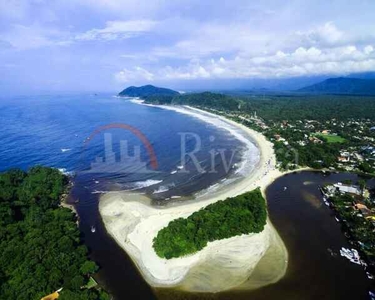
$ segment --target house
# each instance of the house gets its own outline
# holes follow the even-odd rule
[[[359,195],[358,196],[362,194],[360,188],[358,186],[350,185],[346,185],[339,183],[335,184],[334,183],[334,187],[340,192],[344,194],[349,193],[347,194],[357,195]]]
[[[355,159],[357,159],[359,161],[363,161],[364,160],[363,156],[355,152],[354,155]]]
[[[340,162],[349,162],[350,161],[350,157],[346,157],[341,156],[337,157],[337,160]]]
[[[310,142],[313,142],[315,144],[323,144],[323,141],[315,137],[311,137],[309,138]]]
[[[321,134],[326,135],[330,134],[331,131],[329,130],[323,130],[322,129]]]
[[[341,151],[340,154],[341,155],[337,158],[339,162],[349,162],[350,160],[350,153],[346,151]]]
[[[372,211],[365,205],[360,203],[356,203],[354,206],[355,209],[360,211],[361,213],[364,217],[368,217],[372,215]]]
[[[282,142],[287,141],[279,135],[277,134],[274,135],[276,141],[281,141]]]

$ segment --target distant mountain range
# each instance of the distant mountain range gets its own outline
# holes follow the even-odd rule
[[[318,83],[296,90],[299,92],[311,93],[328,94],[337,94],[360,95],[375,95],[375,79],[367,79],[339,77],[340,78],[330,78]]]
[[[125,89],[118,94],[118,96],[129,97],[139,97],[158,96],[170,96],[179,95],[179,92],[170,89],[164,88],[156,87],[152,85],[144,85],[146,86],[134,87],[136,86],[131,86]]]

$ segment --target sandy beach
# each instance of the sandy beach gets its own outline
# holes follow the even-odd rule
[[[259,156],[255,168],[241,180],[229,185],[215,193],[178,205],[168,205],[162,208],[151,206],[150,201],[146,196],[127,192],[111,193],[103,195],[100,199],[99,208],[103,221],[108,232],[129,255],[137,266],[145,279],[153,287],[177,287],[188,291],[205,292],[216,292],[236,288],[243,288],[252,289],[276,282],[283,277],[286,271],[288,256],[286,248],[269,220],[261,233],[238,236],[223,240],[211,242],[202,250],[195,254],[184,257],[167,260],[157,256],[152,246],[152,242],[159,230],[168,225],[171,220],[181,217],[186,217],[211,203],[241,194],[259,187],[264,191],[269,184],[283,173],[275,168],[276,161],[272,145],[263,135],[233,121],[191,107],[162,107],[175,110],[187,114],[210,123],[210,118],[223,121],[245,133],[238,138],[244,138],[259,149]]]

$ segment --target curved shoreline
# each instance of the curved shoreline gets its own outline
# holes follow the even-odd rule
[[[157,232],[168,224],[171,220],[181,217],[186,217],[195,211],[211,203],[241,194],[261,186],[263,194],[265,189],[271,182],[282,174],[275,166],[276,161],[272,145],[263,135],[233,121],[193,108],[189,108],[189,114],[209,114],[224,121],[245,132],[251,137],[250,141],[257,144],[260,155],[259,163],[250,175],[218,192],[198,201],[192,201],[174,206],[168,205],[164,208],[157,208],[150,206],[148,198],[141,195],[126,193],[107,194],[101,197],[99,204],[99,210],[107,231],[130,256],[148,283],[155,287],[178,287],[187,291],[208,292],[217,292],[234,288],[244,284],[249,277],[254,277],[259,263],[272,247],[277,248],[278,267],[269,274],[266,280],[254,281],[251,288],[255,288],[276,282],[283,277],[286,271],[288,255],[286,248],[269,220],[262,233],[237,236],[223,240],[212,242],[199,252],[189,256],[167,260],[157,256],[152,246],[152,241]],[[186,108],[178,107],[179,112],[183,112]]]

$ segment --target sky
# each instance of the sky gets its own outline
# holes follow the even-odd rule
[[[0,0],[0,94],[12,94],[83,91],[87,92],[118,91],[130,85],[155,84],[179,89],[200,88],[220,88],[243,87],[254,82],[321,76],[341,76],[354,73],[375,71],[375,0],[347,0],[282,0],[242,1],[204,0],[48,0]]]

